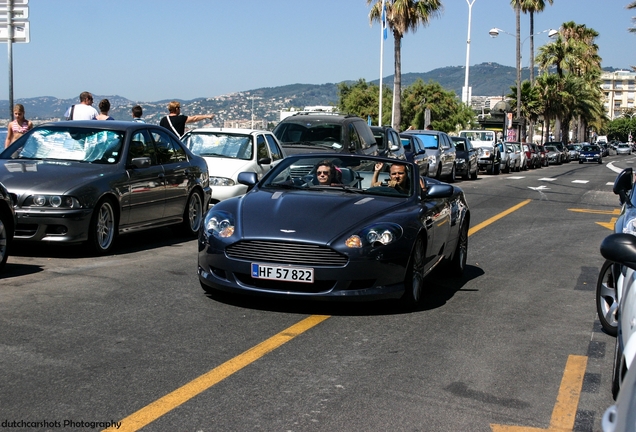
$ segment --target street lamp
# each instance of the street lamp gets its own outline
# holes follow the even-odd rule
[[[469,69],[470,47],[471,22],[472,14],[472,7],[475,1],[476,0],[466,0],[469,8],[468,21],[467,51],[466,54],[465,80],[464,86],[462,90],[462,100],[467,106],[471,106],[471,93],[469,85]]]
[[[517,59],[516,67],[517,71],[516,90],[517,88],[517,108],[516,113],[518,122],[521,118],[521,58],[522,58],[521,54],[523,47],[523,43],[529,38],[543,33],[548,32],[549,37],[554,37],[558,35],[558,31],[553,29],[547,29],[528,36],[520,43],[519,59]],[[515,35],[504,30],[495,27],[489,30],[489,35],[494,38],[498,37],[499,33],[504,33],[516,38]],[[521,125],[519,125],[518,129],[518,134],[517,139],[521,141]],[[529,65],[529,67],[534,68],[534,65]]]

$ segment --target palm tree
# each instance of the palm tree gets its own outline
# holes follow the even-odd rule
[[[636,9],[636,1],[634,1],[632,2],[625,7],[628,9]],[[636,27],[633,27],[628,29],[631,33],[632,32],[636,33]],[[632,22],[636,22],[636,18],[632,18]]]
[[[430,19],[440,15],[443,9],[442,0],[386,0],[386,19],[387,27],[392,31],[394,39],[394,78],[393,101],[393,116],[392,127],[397,130],[400,130],[401,118],[401,41],[404,36],[409,30],[415,32],[420,24],[424,26],[428,25]],[[374,2],[369,14],[370,22],[381,22],[382,18],[382,0],[367,0],[367,6]]]
[[[534,14],[543,11],[547,3],[543,0],[512,0],[512,4],[519,3],[522,13],[529,13],[530,23],[530,32],[529,36],[530,42],[530,82],[534,84]],[[551,6],[553,4],[553,0],[547,0]]]

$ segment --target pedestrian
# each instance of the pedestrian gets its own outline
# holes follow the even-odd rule
[[[10,122],[7,126],[7,136],[5,142],[5,148],[7,147],[16,140],[29,130],[33,128],[33,123],[25,118],[25,110],[23,104],[16,104],[13,110],[14,120]]]
[[[168,106],[169,115],[164,117],[160,120],[160,125],[174,132],[179,137],[183,136],[185,132],[185,127],[186,123],[191,123],[213,118],[214,114],[197,115],[191,116],[182,115],[180,110],[181,108],[179,101],[171,101]]]
[[[68,120],[95,120],[99,114],[96,109],[92,106],[93,102],[93,95],[89,92],[82,92],[79,97],[81,103],[73,105],[66,110],[65,117]]]
[[[114,120],[114,118],[109,115],[110,105],[110,103],[108,99],[102,99],[99,104],[100,113],[97,117],[97,120]]]
[[[145,123],[145,121],[141,118],[143,113],[143,108],[139,105],[135,105],[132,109],[133,122],[138,122]]]

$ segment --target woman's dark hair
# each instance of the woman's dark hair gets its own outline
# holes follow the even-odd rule
[[[105,113],[107,113],[110,109],[110,103],[108,99],[104,99],[99,102],[99,106],[100,112]]]
[[[340,170],[333,164],[331,160],[323,160],[315,165],[313,172],[315,174],[320,166],[326,166],[330,168],[330,173],[329,184],[335,183],[337,184],[342,183],[342,176]]]

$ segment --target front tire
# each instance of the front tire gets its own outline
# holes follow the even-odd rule
[[[453,277],[462,277],[466,268],[468,245],[468,225],[465,221],[460,229],[457,244],[449,265],[449,268]]]
[[[421,302],[423,292],[424,278],[424,266],[426,250],[426,245],[422,237],[418,235],[410,259],[409,268],[404,282],[405,290],[402,299],[407,306],[415,306]]]
[[[456,167],[454,163],[453,163],[450,175],[449,174],[448,182],[450,183],[454,183],[456,180]]]
[[[114,246],[116,235],[118,230],[115,212],[111,200],[104,200],[99,202],[94,211],[89,226],[89,236],[88,245],[91,251],[98,255],[104,255],[110,252]]]
[[[596,291],[596,305],[598,317],[604,331],[608,334],[615,337],[617,336],[617,329],[618,323],[616,315],[618,306],[617,297],[617,286],[616,288],[617,275],[614,274],[615,266],[612,261],[606,260],[601,268],[597,282]]]
[[[199,227],[200,229],[204,217],[203,204],[203,200],[200,193],[196,191],[193,191],[188,198],[187,204],[184,210],[182,226],[182,230],[187,236],[194,237],[198,235]]]
[[[4,268],[6,263],[9,256],[10,247],[12,239],[12,233],[9,228],[13,226],[10,219],[9,220],[10,215],[0,211],[0,271]]]

